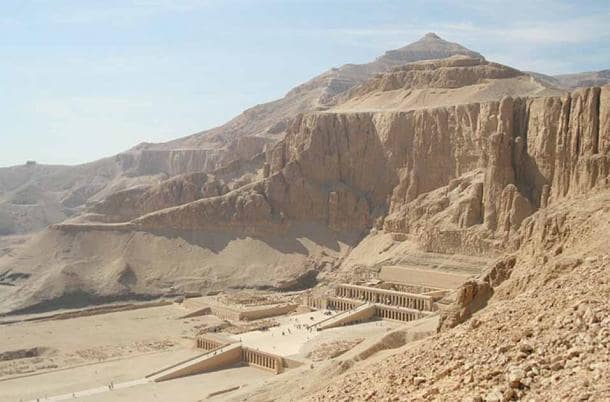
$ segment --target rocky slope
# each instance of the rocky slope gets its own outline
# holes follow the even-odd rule
[[[457,293],[454,307],[464,309],[479,304],[465,322],[441,325],[441,332],[420,341],[406,344],[395,332],[373,341],[368,352],[350,353],[314,367],[297,378],[275,379],[268,384],[250,391],[236,400],[260,401],[275,400],[334,401],[370,400],[409,401],[444,401],[577,400],[606,401],[610,396],[608,380],[610,373],[610,311],[607,301],[610,297],[610,258],[607,247],[607,235],[610,230],[610,190],[605,188],[559,201],[527,218],[521,229],[512,236],[521,247],[497,261],[479,280],[475,289],[467,282]],[[407,325],[403,331],[416,333]]]
[[[505,271],[501,280],[485,282],[493,295],[485,308],[461,325],[444,331],[418,345],[414,345],[377,365],[358,372],[353,372],[327,387],[311,400],[389,399],[394,400],[435,400],[458,399],[494,401],[515,400],[606,400],[610,395],[608,384],[610,356],[610,312],[607,301],[610,296],[610,256],[607,249],[607,234],[610,229],[609,192],[605,191],[574,198],[544,209],[529,218],[523,229],[515,235],[522,246],[515,256],[514,266]],[[464,291],[458,300],[462,306],[475,301]]]
[[[598,86],[602,86],[610,84],[610,70],[601,70],[599,71],[588,72],[582,73],[570,74],[556,75],[552,77],[554,81],[557,85],[567,89],[574,89],[583,87]]]

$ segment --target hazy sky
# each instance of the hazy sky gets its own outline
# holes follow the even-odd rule
[[[0,166],[19,164],[30,158],[43,163],[79,163],[115,154],[144,141],[162,141],[190,134],[222,123],[249,106],[281,97],[288,89],[330,68],[349,62],[368,62],[386,50],[403,46],[431,31],[482,53],[486,58],[524,69],[554,74],[610,68],[610,1],[598,1],[481,1],[267,0],[99,0],[1,0],[0,11]]]

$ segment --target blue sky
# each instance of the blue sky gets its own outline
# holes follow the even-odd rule
[[[75,164],[115,154],[144,141],[165,141],[221,124],[249,106],[281,97],[288,89],[330,68],[349,62],[362,63],[373,59],[388,49],[400,47],[431,31],[482,53],[486,57],[521,69],[553,74],[610,68],[610,5],[609,1],[499,1],[261,0],[102,0],[1,0],[0,11],[0,166],[19,164],[30,158],[43,163]]]

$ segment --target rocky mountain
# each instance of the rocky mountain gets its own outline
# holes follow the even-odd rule
[[[479,54],[454,43],[448,42],[433,34],[428,34],[421,39],[402,48],[390,51],[372,62],[360,65],[349,64],[328,71],[289,91],[284,98],[256,106],[246,111],[222,126],[186,137],[160,144],[144,143],[116,156],[77,166],[51,166],[32,164],[0,169],[0,235],[29,233],[80,214],[85,206],[99,201],[113,193],[144,185],[154,186],[169,178],[179,175],[202,172],[211,173],[219,169],[225,172],[232,170],[231,177],[242,177],[245,172],[260,167],[257,160],[251,161],[267,146],[274,144],[283,137],[292,120],[297,114],[325,108],[333,104],[335,97],[375,74],[405,63],[419,60],[443,58],[454,55],[466,55],[482,58]],[[27,202],[23,202],[23,196],[27,192]]]
[[[559,83],[562,88],[573,89],[583,87],[598,86],[602,86],[610,84],[610,69],[597,71],[572,74],[556,75],[552,77]]]
[[[589,88],[568,94],[516,70],[475,57],[455,56],[443,60],[412,63],[378,75],[336,98],[335,106],[295,116],[284,138],[258,156],[248,169],[239,166],[215,171],[215,175],[187,174],[149,186],[116,192],[93,206],[88,214],[50,228],[25,245],[18,255],[0,257],[0,270],[20,273],[23,279],[0,295],[0,303],[5,311],[44,308],[126,298],[146,298],[192,291],[204,292],[235,287],[290,289],[306,286],[350,268],[340,262],[378,233],[398,233],[414,241],[423,251],[494,256],[519,246],[514,234],[522,230],[529,216],[562,200],[608,185],[610,138],[608,88]]]
[[[533,72],[528,72],[538,79],[550,85],[569,90],[573,90],[579,88],[595,86],[602,86],[610,84],[610,70],[602,70],[598,71],[586,72],[579,73],[556,75],[552,76]]]
[[[251,108],[222,126],[186,137],[160,144],[144,143],[116,156],[77,166],[49,166],[32,163],[8,168],[0,168],[0,236],[31,233],[68,218],[78,217],[93,205],[118,192],[143,191],[143,187],[151,189],[172,177],[202,172],[222,176],[222,186],[226,189],[237,187],[253,179],[255,172],[262,167],[261,151],[281,140],[297,114],[334,107],[352,89],[378,74],[411,62],[462,55],[481,60],[483,56],[460,45],[443,40],[433,33],[429,33],[419,40],[401,48],[389,51],[372,62],[364,64],[348,64],[328,71],[289,91],[284,98]],[[528,90],[521,88],[511,93],[511,87],[489,89],[488,100],[494,99],[498,90],[512,96],[534,91],[534,86],[541,85],[540,91],[553,87],[570,89],[581,86],[602,85],[609,75],[602,72],[553,77],[530,73],[535,79],[521,78],[520,86],[531,85]],[[441,93],[418,96],[416,87],[408,97],[411,107],[426,107],[437,104],[444,98]],[[468,102],[469,94],[464,94],[463,103]],[[373,101],[369,98],[367,107],[374,107]],[[357,107],[355,99],[348,107]]]

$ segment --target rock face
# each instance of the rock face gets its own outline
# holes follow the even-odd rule
[[[481,58],[475,58],[464,56],[453,56],[448,58],[434,61],[417,62],[394,68],[390,72],[378,75],[363,85],[359,86],[350,92],[349,96],[355,96],[365,93],[376,91],[388,91],[400,89],[437,88],[458,88],[478,84],[491,79],[504,79],[525,76],[522,72],[500,64],[489,62]]]
[[[195,201],[202,198],[214,197],[228,192],[228,187],[221,181],[205,173],[195,173],[184,175],[179,175],[152,186],[141,186],[113,193],[88,209],[93,213],[105,215],[103,220],[107,222],[119,222],[128,221],[150,212]]]
[[[556,75],[552,77],[561,86],[568,89],[575,89],[584,87],[601,86],[610,84],[610,70],[607,69],[598,71],[582,73],[570,74]]]
[[[473,237],[492,249],[519,229],[523,220],[541,206],[547,206],[560,199],[607,185],[610,165],[608,150],[608,88],[589,88],[563,97],[502,99],[496,102],[401,112],[318,112],[301,116],[294,122],[287,136],[267,153],[268,176],[262,180],[221,196],[150,214],[137,219],[135,223],[147,229],[162,228],[197,230],[225,227],[238,227],[255,235],[258,229],[281,230],[290,222],[315,221],[337,230],[367,231],[380,216],[386,231],[442,236],[442,232],[453,234],[457,241],[473,242]]]

